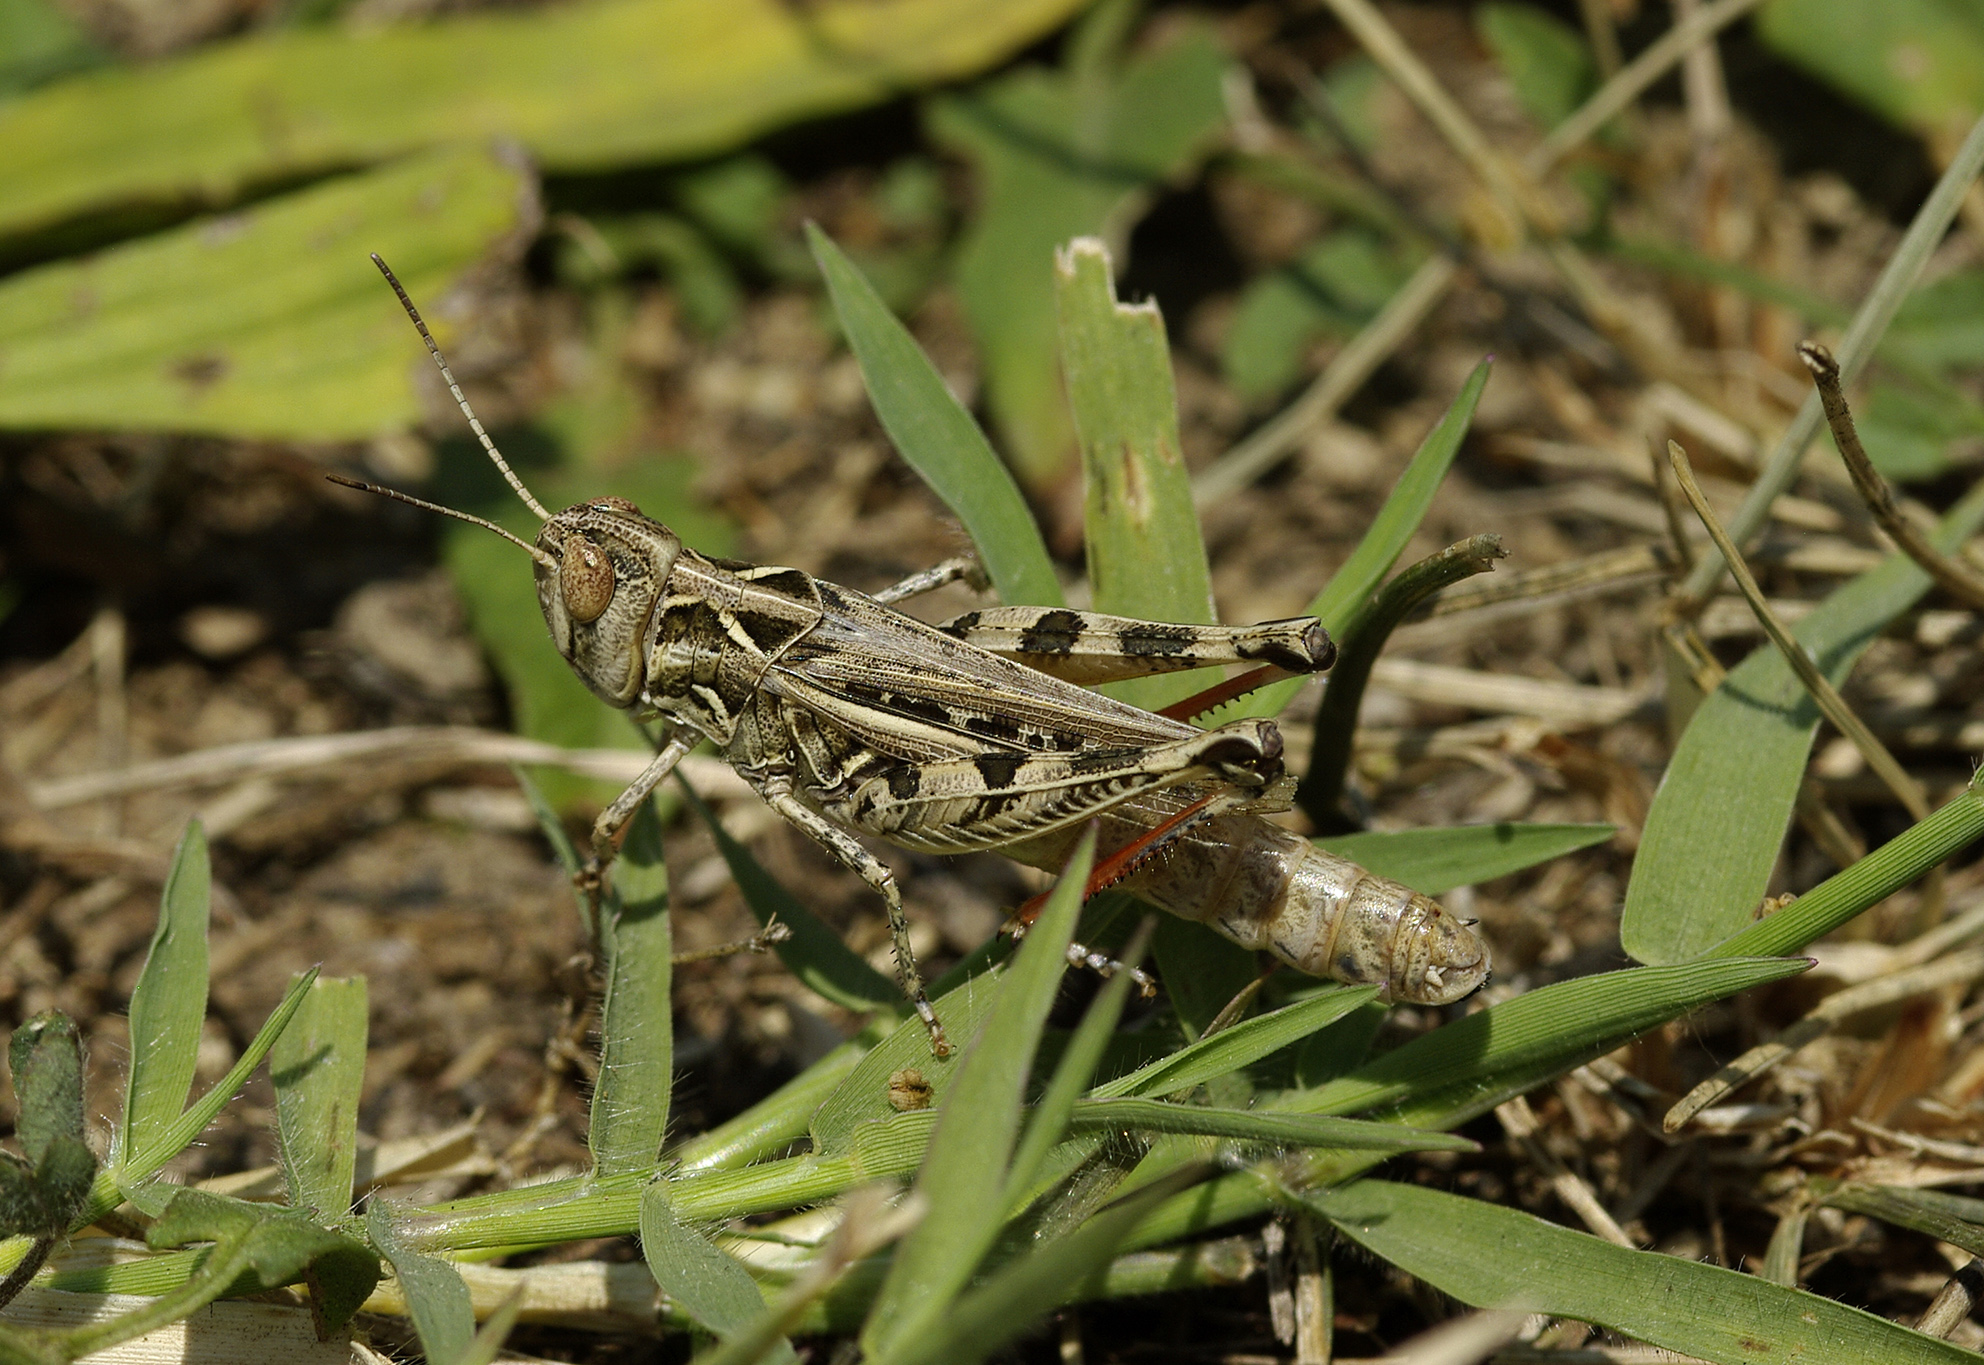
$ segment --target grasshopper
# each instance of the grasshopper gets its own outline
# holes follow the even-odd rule
[[[1391,1000],[1443,1005],[1468,995],[1487,978],[1487,952],[1469,927],[1424,895],[1374,875],[1261,817],[1289,808],[1294,782],[1281,769],[1282,738],[1272,721],[1248,719],[1201,731],[1176,714],[1154,714],[1086,690],[1080,685],[1229,663],[1254,663],[1297,674],[1326,671],[1337,651],[1318,620],[1306,617],[1238,627],[1164,624],[1062,609],[1004,607],[974,611],[935,627],[893,610],[893,603],[971,574],[958,560],[869,595],[788,568],[706,558],[623,498],[598,498],[552,514],[533,497],[476,418],[412,301],[382,260],[373,257],[421,334],[485,453],[543,525],[533,544],[476,517],[355,480],[335,480],[481,525],[518,544],[533,558],[540,605],[555,646],[586,686],[608,704],[660,722],[658,752],[637,779],[597,817],[581,882],[594,897],[627,820],[696,744],[711,742],[775,812],[824,847],[885,900],[899,981],[941,1057],[951,1049],[924,989],[894,873],[857,836],[944,855],[992,848],[1041,869],[1058,871],[1084,826],[1097,825],[1100,859],[1089,892],[1118,881],[1149,901],[1308,973],[1380,986]]]

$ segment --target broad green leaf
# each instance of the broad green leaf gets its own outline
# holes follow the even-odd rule
[[[1768,46],[1902,128],[1936,134],[1960,133],[1984,108],[1984,17],[1974,5],[1940,0],[1770,0],[1757,12],[1756,31]]]
[[[513,240],[530,219],[532,189],[524,171],[479,152],[450,152],[415,158],[322,184],[75,260],[33,268],[0,282],[0,426],[160,430],[323,441],[363,439],[407,427],[420,416],[414,383],[425,350],[366,255],[376,250],[389,261],[418,300],[437,301],[465,270]],[[99,108],[87,116],[93,128],[116,116]],[[0,149],[22,145],[0,130]],[[450,329],[435,319],[444,346]]]
[[[697,1324],[724,1340],[751,1329],[767,1315],[766,1302],[756,1283],[744,1266],[700,1233],[681,1224],[669,1202],[667,1181],[655,1180],[644,1189],[640,1211],[640,1237],[643,1256],[662,1293]],[[796,1359],[789,1344],[782,1342],[760,1359],[787,1362]]]
[[[0,0],[0,96],[11,96],[61,76],[107,61],[109,56],[89,36],[84,27],[51,0]]]
[[[1748,925],[1765,892],[1804,771],[1820,714],[1779,652],[1767,643],[1751,654],[1696,710],[1670,762],[1648,815],[1622,912],[1621,937],[1626,951],[1645,963],[1670,963],[1696,956]],[[1899,553],[1836,591],[1791,630],[1836,686],[1888,622],[1918,601],[1931,585],[1926,573]],[[1984,483],[1978,484],[1944,519],[1932,541],[1947,554],[1984,523]]]
[[[131,996],[129,1011],[130,1062],[126,1099],[113,1165],[120,1167],[155,1148],[186,1107],[196,1069],[208,993],[208,928],[211,885],[207,843],[200,823],[192,821],[181,836],[162,894],[159,918],[147,957]]]
[[[1871,461],[1882,474],[1894,481],[1926,480],[1944,473],[1972,439],[1984,433],[1984,411],[1963,391],[1948,392],[1898,381],[1875,383],[1856,413],[1856,426]]]
[[[1174,1095],[1220,1076],[1232,1074],[1326,1027],[1377,997],[1377,986],[1326,988],[1300,1002],[1245,1020],[1092,1090],[1093,1098]]]
[[[1126,305],[1117,301],[1108,250],[1098,238],[1079,238],[1056,252],[1054,267],[1061,361],[1081,452],[1084,479],[1087,564],[1097,611],[1164,622],[1210,623],[1215,619],[1206,553],[1180,444],[1174,383],[1163,317],[1154,301]],[[1129,680],[1101,689],[1131,704],[1155,711],[1200,689],[1204,679],[1187,673]]]
[[[1492,359],[1484,359],[1473,371],[1445,415],[1424,440],[1356,549],[1307,608],[1307,613],[1318,617],[1333,637],[1341,636],[1358,614],[1363,611],[1419,525],[1460,448],[1489,377]],[[1290,679],[1265,687],[1219,714],[1222,720],[1245,716],[1275,716],[1307,680]]]
[[[217,1242],[209,1260],[187,1287],[206,1279],[216,1291],[252,1292],[300,1282],[308,1274],[325,1331],[336,1331],[346,1323],[381,1277],[379,1259],[372,1250],[348,1237],[319,1226],[293,1210],[232,1199],[195,1189],[177,1189],[145,1236],[153,1248],[179,1247],[201,1242]]]
[[[424,1357],[434,1365],[455,1365],[467,1356],[476,1334],[471,1294],[459,1271],[444,1259],[423,1253],[399,1224],[407,1213],[376,1197],[367,1207],[366,1230],[373,1245],[391,1266],[415,1327]]]
[[[1083,890],[1094,856],[1094,834],[1084,834],[1059,881],[1007,969],[985,1025],[974,1040],[956,1039],[967,1054],[938,1110],[937,1123],[914,1189],[927,1201],[927,1215],[900,1245],[862,1336],[865,1351],[875,1357],[930,1336],[996,1239],[1004,1207],[1009,1164],[1020,1129],[1025,1088],[1039,1038],[1066,967],[1065,953],[1079,915]]]
[[[905,1004],[901,987],[866,962],[768,872],[745,847],[730,837],[701,798],[681,780],[688,804],[708,828],[743,897],[762,928],[775,919],[791,932],[787,940],[773,948],[794,976],[823,998],[850,1010],[901,1009]]]
[[[684,1142],[670,1154],[679,1171],[715,1171],[745,1166],[787,1148],[807,1134],[810,1119],[868,1051],[873,1041],[872,1032],[866,1032],[834,1049],[777,1090],[742,1113]]]
[[[270,1054],[271,1077],[276,1089],[278,1135],[289,1206],[328,1224],[342,1221],[351,1211],[357,1144],[358,1110],[363,1084],[369,1021],[365,978],[319,978],[310,985],[297,1016],[278,1038]]]
[[[1062,22],[1076,6],[1070,0],[835,0],[798,10],[774,0],[745,0],[715,7],[698,0],[587,0],[546,9],[478,13],[385,28],[362,26],[260,32],[183,56],[74,78],[0,109],[0,181],[10,188],[0,214],[0,233],[19,232],[120,203],[229,199],[249,187],[387,159],[432,146],[518,141],[546,170],[581,172],[711,155],[799,118],[858,108],[985,69]]]
[[[1343,1235],[1444,1293],[1476,1307],[1538,1312],[1590,1322],[1667,1349],[1723,1365],[1753,1365],[1761,1361],[1825,1360],[1828,1365],[1867,1365],[1975,1361],[1971,1352],[1835,1301],[1683,1257],[1621,1248],[1594,1236],[1545,1222],[1527,1213],[1431,1189],[1364,1179],[1348,1186],[1301,1195],[1301,1203],[1323,1214]]]
[[[1354,861],[1375,874],[1403,883],[1426,896],[1439,896],[1457,887],[1472,885],[1514,873],[1611,838],[1615,828],[1605,824],[1500,824],[1361,833],[1316,840],[1318,847]]]
[[[650,748],[622,713],[597,698],[583,685],[553,646],[538,603],[532,564],[520,550],[481,528],[451,521],[442,530],[442,556],[463,599],[472,628],[488,652],[505,686],[516,731],[531,738],[572,748]],[[691,491],[699,467],[683,457],[653,456],[608,473],[571,473],[533,479],[536,495],[553,509],[607,494],[626,497],[704,554],[728,554],[733,526],[700,506]],[[439,490],[441,499],[488,516],[528,540],[536,535],[539,524],[502,483],[477,450],[463,449],[462,487]],[[586,795],[602,803],[618,793],[609,785],[546,769],[535,777],[553,807],[563,807]]]
[[[1593,92],[1594,68],[1583,37],[1560,19],[1531,4],[1497,2],[1480,6],[1474,12],[1474,26],[1531,116],[1546,129],[1563,121]]]
[[[601,1007],[599,1070],[594,1085],[587,1142],[597,1171],[604,1175],[654,1167],[666,1132],[673,1075],[671,991],[672,956],[668,877],[663,855],[661,825],[651,797],[634,813],[619,857],[609,870],[610,892],[602,907],[599,950],[604,960],[606,982]]]
[[[51,1239],[63,1236],[88,1200],[97,1169],[96,1159],[86,1141],[82,1050],[75,1022],[61,1012],[49,1011],[35,1016],[13,1031],[9,1047],[10,1076],[17,1107],[15,1134],[26,1162],[0,1157],[0,1235]]]
[[[974,979],[934,999],[932,1003],[954,1044],[950,1057],[933,1057],[925,1030],[916,1022],[897,1027],[864,1055],[815,1112],[809,1129],[814,1150],[829,1155],[845,1154],[860,1131],[876,1121],[896,1118],[898,1112],[891,1103],[891,1078],[904,1071],[915,1071],[931,1089],[933,1105],[941,1105],[954,1085],[967,1051],[960,1045],[975,1036],[1004,988],[1004,973],[992,973]]]
[[[1221,82],[1229,58],[1208,31],[1190,28],[1164,47],[1116,63],[1104,52],[1060,72],[1029,66],[975,89],[941,98],[930,107],[929,127],[933,135],[974,164],[979,210],[960,243],[955,280],[983,362],[987,410],[1024,484],[1044,493],[1070,470],[1076,445],[1057,366],[1054,251],[1073,237],[1123,232],[1149,187],[1172,179],[1204,154],[1226,118]]]
[[[1047,550],[1019,489],[976,423],[951,392],[918,344],[847,257],[817,226],[808,225],[808,238],[842,327],[861,368],[872,405],[898,451],[964,524],[1002,600],[1010,605],[1059,605],[1063,599]]]

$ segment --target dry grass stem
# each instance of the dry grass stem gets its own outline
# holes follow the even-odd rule
[[[1827,719],[1849,739],[1917,821],[1926,818],[1931,810],[1922,788],[1851,709],[1805,650],[1776,618],[1738,550],[1713,513],[1694,478],[1687,456],[1678,443],[1669,441],[1668,450],[1678,483],[1728,564],[1731,573],[1765,631],[1793,669]]]
[[[1547,1179],[1560,1200],[1577,1215],[1593,1233],[1618,1246],[1637,1250],[1637,1245],[1605,1208],[1588,1182],[1567,1168],[1547,1149],[1538,1136],[1539,1124],[1526,1099],[1518,1097],[1497,1107],[1495,1113],[1511,1139],[1521,1148],[1529,1162]]]
[[[1798,354],[1813,375],[1828,425],[1857,492],[1888,536],[1944,590],[1973,607],[1984,608],[1984,575],[1961,561],[1944,555],[1926,540],[1919,528],[1902,513],[1890,485],[1874,466],[1861,443],[1843,390],[1839,363],[1825,347],[1807,340],[1799,345]]]
[[[1303,393],[1279,413],[1199,473],[1193,480],[1193,500],[1202,509],[1217,503],[1252,483],[1299,447],[1308,434],[1328,420],[1406,340],[1445,295],[1458,273],[1458,267],[1446,254],[1435,254],[1422,263],[1411,277],[1333,359]]]
[[[1651,692],[1528,678],[1393,658],[1379,659],[1372,669],[1371,685],[1418,702],[1532,717],[1566,728],[1588,728],[1615,723],[1655,700]]]
[[[569,749],[508,734],[465,727],[409,726],[348,733],[245,742],[100,772],[23,784],[30,804],[42,812],[142,792],[223,784],[254,776],[290,776],[388,759],[426,764],[493,765],[544,765],[612,782],[629,782],[645,768],[649,757],[636,750]],[[680,769],[704,795],[730,800],[750,789],[719,759],[690,755]]]
[[[1838,1023],[1865,1010],[1891,1004],[1951,985],[1966,984],[1984,974],[1984,949],[1970,949],[1921,966],[1910,967],[1834,993],[1772,1041],[1755,1047],[1702,1081],[1670,1109],[1662,1121],[1665,1132],[1673,1133],[1737,1087],[1760,1076],[1797,1051],[1827,1034]]]

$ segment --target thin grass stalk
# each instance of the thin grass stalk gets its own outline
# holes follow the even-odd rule
[[[1973,126],[1855,316],[1837,351],[1842,383],[1850,382],[1865,366],[1937,245],[1941,242],[1972,183],[1984,167],[1984,117]],[[1816,391],[1807,398],[1769,456],[1728,528],[1731,540],[1740,547],[1761,529],[1776,498],[1790,485],[1823,417],[1820,399]],[[1684,584],[1676,606],[1686,614],[1697,613],[1713,593],[1727,562],[1720,553],[1706,552]]]
[[[1298,789],[1297,801],[1325,833],[1342,832],[1343,817],[1339,807],[1352,749],[1357,716],[1373,665],[1396,626],[1418,605],[1444,587],[1492,569],[1494,561],[1507,555],[1498,535],[1484,534],[1462,541],[1398,573],[1346,630],[1315,724],[1314,750],[1308,774]]]
[[[1843,390],[1839,364],[1826,348],[1808,340],[1797,348],[1801,359],[1812,373],[1829,428],[1857,491],[1878,523],[1894,542],[1947,592],[1975,609],[1984,609],[1984,575],[1961,561],[1945,556],[1926,540],[1919,528],[1902,513],[1890,485],[1874,465],[1861,442]]]
[[[1692,468],[1683,448],[1671,440],[1667,446],[1677,482],[1720,552],[1757,620],[1828,720],[1846,736],[1917,821],[1927,818],[1930,810],[1925,792],[1842,698],[1811,657],[1773,613],[1739,551],[1714,514],[1693,475]]]

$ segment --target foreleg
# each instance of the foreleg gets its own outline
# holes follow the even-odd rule
[[[1034,607],[998,607],[969,612],[938,628],[968,643],[1062,679],[1084,685],[1225,664],[1256,662],[1303,674],[1327,670],[1335,661],[1336,647],[1315,617],[1305,617],[1241,626],[1167,624],[1096,613]]]
[[[636,811],[698,741],[698,736],[686,731],[672,731],[665,735],[662,747],[644,770],[594,821],[591,839],[591,855],[575,879],[586,894],[596,923],[604,872],[617,855],[620,836]]]

